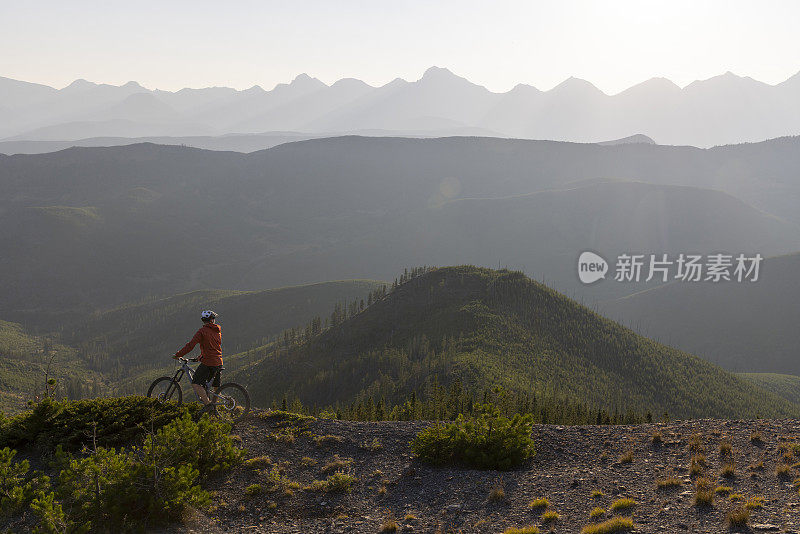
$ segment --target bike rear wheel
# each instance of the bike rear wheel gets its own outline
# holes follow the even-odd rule
[[[154,398],[161,402],[173,401],[180,405],[182,402],[182,390],[179,383],[174,381],[172,377],[168,377],[164,376],[156,379],[150,386],[147,393],[147,397]]]
[[[241,420],[249,414],[250,408],[250,401],[249,394],[243,386],[235,383],[227,383],[222,385],[214,398],[214,403],[216,415],[221,419],[234,423]]]

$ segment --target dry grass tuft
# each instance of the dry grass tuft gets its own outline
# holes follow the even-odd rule
[[[750,511],[745,507],[738,507],[729,511],[726,515],[726,521],[730,527],[747,527],[750,516]]]
[[[502,534],[539,534],[540,530],[536,526],[530,525],[531,526],[519,527],[510,527],[505,530]]]
[[[747,501],[744,506],[749,510],[759,509],[763,508],[764,504],[764,498],[760,496],[753,496],[755,497],[750,497]]]
[[[506,497],[504,489],[504,485],[502,479],[498,479],[493,486],[489,494],[488,501],[491,502],[499,502],[504,501]]]
[[[609,534],[623,532],[628,532],[633,530],[634,526],[633,519],[626,517],[615,517],[600,523],[586,526],[581,529],[581,534]]]
[[[721,472],[721,476],[727,478],[731,478],[735,476],[735,466],[733,462],[729,461],[723,465]]]
[[[393,518],[388,518],[390,519],[385,520],[381,526],[380,533],[392,533],[397,532],[399,526]]]
[[[683,485],[683,480],[679,478],[672,476],[668,476],[663,479],[657,480],[657,487],[660,489],[671,489],[679,487]]]
[[[699,478],[696,483],[696,490],[694,500],[694,505],[702,507],[713,506],[714,495],[715,495],[714,487],[709,479],[705,477]]]
[[[617,513],[617,512],[624,513],[634,508],[637,504],[633,499],[627,498],[622,498],[615,501],[610,507],[610,511]]]
[[[601,517],[605,515],[605,511],[603,508],[599,507],[595,507],[595,508],[591,510],[589,514],[589,518],[594,520]]]
[[[556,511],[548,510],[542,514],[541,519],[542,523],[549,523],[558,521],[560,519],[560,515]]]

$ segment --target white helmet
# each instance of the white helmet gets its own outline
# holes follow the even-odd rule
[[[210,310],[206,310],[201,312],[201,319],[205,321],[216,318],[218,316],[214,311]]]

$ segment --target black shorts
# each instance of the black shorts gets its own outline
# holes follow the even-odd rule
[[[220,373],[218,372],[223,366],[207,366],[201,363],[195,371],[192,383],[205,386],[206,384],[214,376],[212,387],[220,387]]]

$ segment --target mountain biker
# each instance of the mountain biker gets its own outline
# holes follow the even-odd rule
[[[220,373],[223,363],[221,345],[221,327],[215,322],[218,314],[211,310],[206,310],[201,312],[201,319],[204,324],[187,344],[174,355],[172,359],[179,359],[192,351],[195,345],[200,344],[201,352],[199,359],[200,364],[196,370],[192,382],[192,387],[205,406],[211,403],[204,386],[214,376],[213,385],[215,393],[219,391],[220,383]]]

